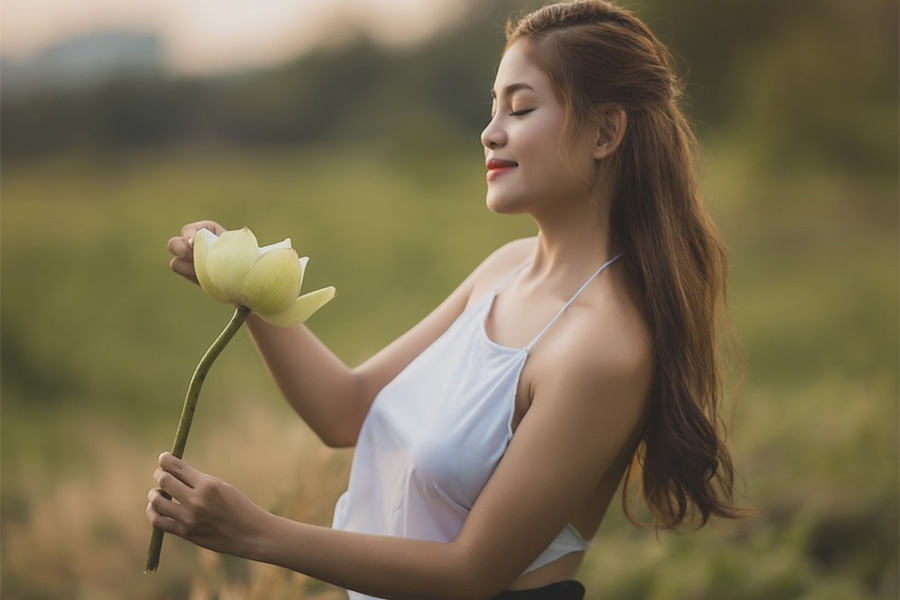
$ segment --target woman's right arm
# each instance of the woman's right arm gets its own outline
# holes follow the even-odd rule
[[[378,391],[449,327],[465,307],[472,289],[475,273],[473,273],[438,307],[413,328],[357,368],[350,368],[320,341],[303,325],[286,328],[274,327],[253,314],[246,320],[252,336],[273,377],[287,401],[322,440],[331,447],[343,447],[355,445],[363,421]],[[184,226],[180,235],[169,240],[168,249],[174,256],[170,264],[173,271],[196,283],[193,262],[192,241],[199,229],[206,228],[219,236],[225,229],[213,221],[201,221]]]
[[[333,447],[355,446],[364,419],[377,393],[407,365],[445,331],[465,307],[471,287],[468,278],[436,309],[406,333],[356,368],[350,368],[333,353],[304,325],[287,328],[274,327],[253,314],[247,322],[260,353],[286,400],[326,444]]]

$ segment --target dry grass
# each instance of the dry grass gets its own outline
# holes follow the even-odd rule
[[[191,600],[314,598],[325,600],[342,597],[338,590],[272,566],[251,564],[195,548],[171,535],[166,538],[159,572],[148,576],[141,573],[151,529],[143,513],[158,449],[128,436],[125,431],[93,421],[77,427],[78,452],[87,458],[85,463],[53,479],[42,479],[41,470],[19,462],[13,481],[18,495],[27,498],[27,507],[18,518],[3,518],[3,594],[5,598],[78,598],[181,599],[186,592]],[[221,420],[219,426],[193,441],[186,458],[196,467],[234,483],[258,503],[281,515],[327,525],[335,499],[346,484],[348,454],[323,447],[298,419],[284,419],[284,413],[270,407],[245,405]]]

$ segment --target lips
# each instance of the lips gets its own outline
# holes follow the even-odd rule
[[[517,163],[496,158],[492,158],[486,161],[486,166],[488,170],[505,169],[512,168],[518,165]]]
[[[492,180],[518,166],[518,164],[514,162],[495,158],[490,158],[486,163],[488,180]]]

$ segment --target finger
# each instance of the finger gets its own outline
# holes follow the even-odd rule
[[[164,452],[159,459],[159,464],[162,469],[170,473],[189,487],[194,488],[203,475],[194,469],[182,460],[176,457],[169,452]]]
[[[222,234],[226,229],[216,222],[209,220],[202,220],[197,222],[191,223],[184,226],[181,233],[184,241],[191,246],[193,245],[193,240],[200,229],[206,229],[218,236]]]
[[[173,519],[160,514],[153,505],[152,503],[148,503],[145,512],[146,515],[151,524],[156,528],[170,534],[181,535],[182,529],[180,525]]]
[[[166,494],[182,503],[186,500],[192,488],[164,469],[158,468],[154,474],[154,478],[157,482],[161,490]]]
[[[170,253],[179,258],[193,262],[193,251],[191,247],[183,237],[171,237],[167,244],[167,248]]]
[[[186,278],[195,283],[198,283],[194,266],[192,262],[189,262],[180,258],[173,258],[170,262],[170,267],[173,272]]]
[[[166,497],[165,493],[159,488],[153,488],[148,494],[148,509],[152,509],[152,511],[161,516],[180,523],[184,522],[188,512],[184,506]]]

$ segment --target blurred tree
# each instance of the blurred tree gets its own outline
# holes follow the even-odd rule
[[[83,92],[48,91],[2,100],[3,159],[83,148],[115,150],[122,147],[209,141],[244,144],[299,144],[335,140],[368,141],[415,140],[415,131],[475,140],[489,113],[488,92],[503,40],[503,26],[508,16],[523,9],[522,2],[507,0],[487,3],[472,1],[468,16],[456,27],[412,49],[389,49],[361,36],[342,47],[313,51],[283,66],[226,77],[193,81],[161,78],[123,78]],[[731,0],[700,0],[628,2],[673,49],[688,85],[687,109],[703,133],[710,127],[734,126],[757,145],[757,152],[777,164],[790,165],[798,157],[883,172],[892,170],[897,164],[898,42],[898,5],[892,0],[849,3],[842,0]]]
[[[823,162],[862,172],[893,173],[898,163],[898,81],[900,41],[898,37],[898,4],[890,0],[879,0],[863,3],[849,3],[838,0],[815,2],[815,10],[809,10],[789,21],[779,22],[764,45],[745,49],[736,63],[741,73],[728,103],[743,120],[738,125],[747,139],[758,144],[757,155],[767,157],[771,166],[782,169]]]

